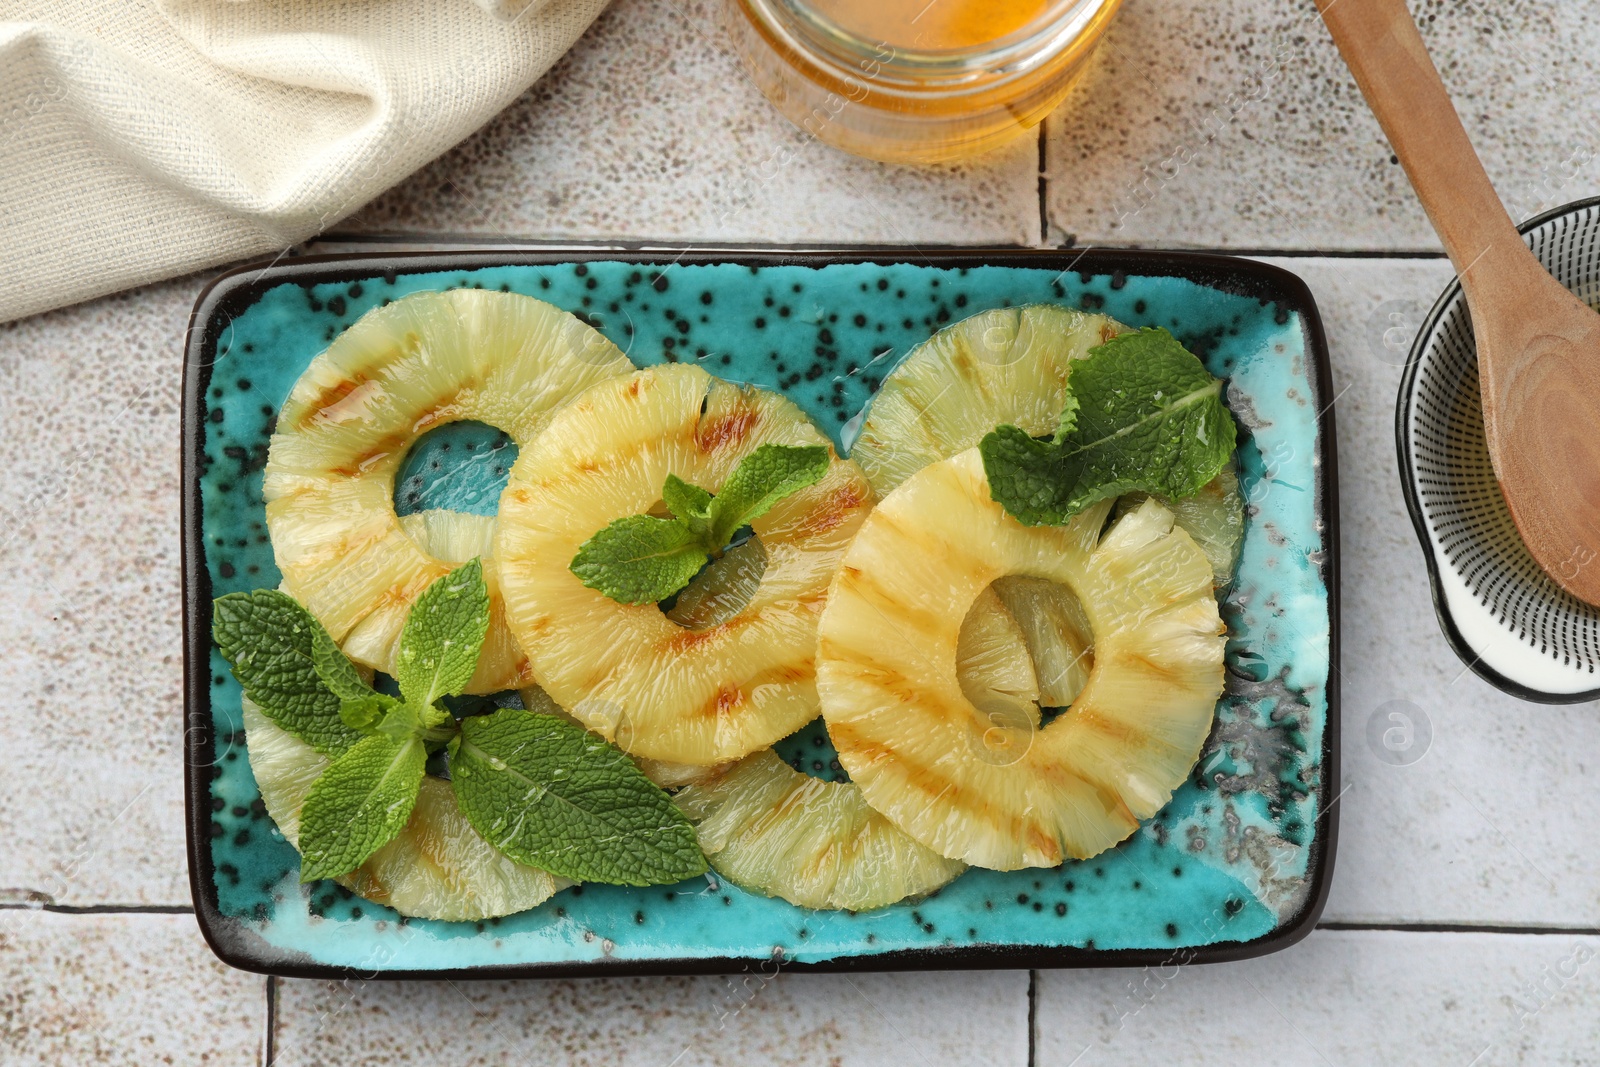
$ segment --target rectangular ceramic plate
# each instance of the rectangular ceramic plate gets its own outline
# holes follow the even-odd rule
[[[512,976],[724,972],[774,965],[817,970],[1118,965],[1239,959],[1288,946],[1311,930],[1324,904],[1334,855],[1337,769],[1337,515],[1329,365],[1319,317],[1305,284],[1284,270],[1244,260],[1180,253],[1009,251],[730,253],[499,253],[321,257],[229,272],[201,294],[188,335],[183,425],[188,839],[194,900],[201,927],[218,956],[236,967],[291,976]],[[896,358],[947,322],[993,307],[1043,301],[1103,311],[1132,326],[1165,325],[1229,382],[1228,401],[1241,426],[1240,467],[1249,513],[1239,574],[1222,607],[1229,628],[1227,688],[1197,767],[1166,808],[1119,847],[1088,861],[1010,873],[971,870],[932,897],[864,913],[812,912],[703,879],[668,888],[571,888],[531,911],[484,924],[404,920],[329,883],[298,884],[298,858],[262,810],[247,758],[238,687],[209,641],[212,597],[279,583],[264,525],[260,478],[275,412],[308,362],[366,310],[409,293],[461,286],[526,293],[582,315],[642,365],[694,359],[716,374],[786,393],[839,442]]]

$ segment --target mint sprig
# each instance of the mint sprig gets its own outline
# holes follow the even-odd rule
[[[1111,338],[1072,366],[1058,432],[1049,440],[1034,439],[1018,426],[1000,425],[978,445],[994,500],[1025,525],[1060,525],[1096,501],[1136,490],[1181,498],[1195,494],[1223,468],[1235,448],[1236,426],[1222,399],[1222,384],[1165,329],[1149,328]]]
[[[677,882],[707,869],[692,828],[663,793],[620,750],[555,716],[511,709],[457,723],[441,698],[460,695],[473,677],[487,631],[491,606],[479,559],[435,580],[411,608],[399,640],[396,672],[401,698],[376,692],[311,614],[286,594],[267,589],[220,598],[214,605],[214,637],[247,693],[275,723],[333,759],[308,792],[300,817],[301,881],[346,875],[397,836],[412,815],[430,754],[449,745],[453,786],[460,806],[479,833],[509,857],[572,879],[638,885]],[[695,487],[683,485],[681,498],[688,511]]]
[[[475,559],[434,581],[412,606],[400,635],[395,676],[403,699],[395,700],[365,686],[346,657],[328,642],[316,641],[318,675],[340,700],[341,721],[367,735],[326,769],[309,791],[301,813],[302,882],[352,872],[399,833],[409,818],[424,776],[428,752],[447,742],[454,733],[452,715],[437,701],[463,691],[473,675],[487,629],[490,608],[480,560]]]
[[[708,867],[692,826],[663,791],[653,784],[622,751],[575,725],[553,715],[508,708],[490,715],[466,719],[450,750],[451,781],[462,812],[483,837],[509,858],[572,880],[639,886],[674,883],[704,873]]]
[[[721,556],[738,530],[763,516],[784,497],[818,482],[827,474],[831,457],[827,446],[788,446],[764,443],[740,461],[716,495],[668,473],[661,496],[672,515],[671,519],[639,514],[616,519],[583,543],[569,568],[586,585],[619,602],[631,604],[660,602],[683,590],[709,560]]]

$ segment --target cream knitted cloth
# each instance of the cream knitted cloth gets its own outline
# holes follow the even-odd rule
[[[225,261],[273,253],[329,226],[464,138],[526,89],[566,51],[605,5],[604,0],[147,0],[0,0],[0,322]]]

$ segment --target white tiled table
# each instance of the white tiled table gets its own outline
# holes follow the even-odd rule
[[[711,0],[618,0],[565,61],[486,129],[340,226],[339,245],[392,236],[411,243],[532,241],[1194,246],[1265,255],[1306,277],[1322,309],[1333,353],[1342,494],[1344,749],[1341,844],[1324,924],[1295,949],[1263,960],[1166,972],[1018,972],[783,977],[754,991],[724,979],[365,985],[263,980],[216,964],[190,918],[182,834],[177,470],[180,342],[200,277],[150,287],[0,328],[0,733],[8,743],[0,789],[0,1064],[439,1064],[988,1064],[1237,1063],[1580,1064],[1600,1060],[1600,853],[1592,830],[1600,800],[1600,708],[1520,705],[1464,671],[1436,630],[1419,551],[1398,494],[1391,419],[1402,354],[1381,340],[1401,338],[1451,275],[1398,167],[1305,0],[1132,0],[1081,88],[1038,137],[971,165],[922,171],[867,164],[808,141],[775,117],[728,56]],[[1593,0],[1431,1],[1414,7],[1492,175],[1518,215],[1599,191],[1600,5]],[[1432,750],[1410,767],[1380,764],[1363,739],[1372,711],[1393,698],[1413,701],[1433,723]]]

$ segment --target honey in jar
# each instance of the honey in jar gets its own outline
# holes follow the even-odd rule
[[[1032,128],[1063,99],[1115,13],[1119,0],[727,0],[730,28],[744,60],[765,94],[781,112],[812,136],[858,155],[894,162],[934,162],[977,154],[994,148]]]

